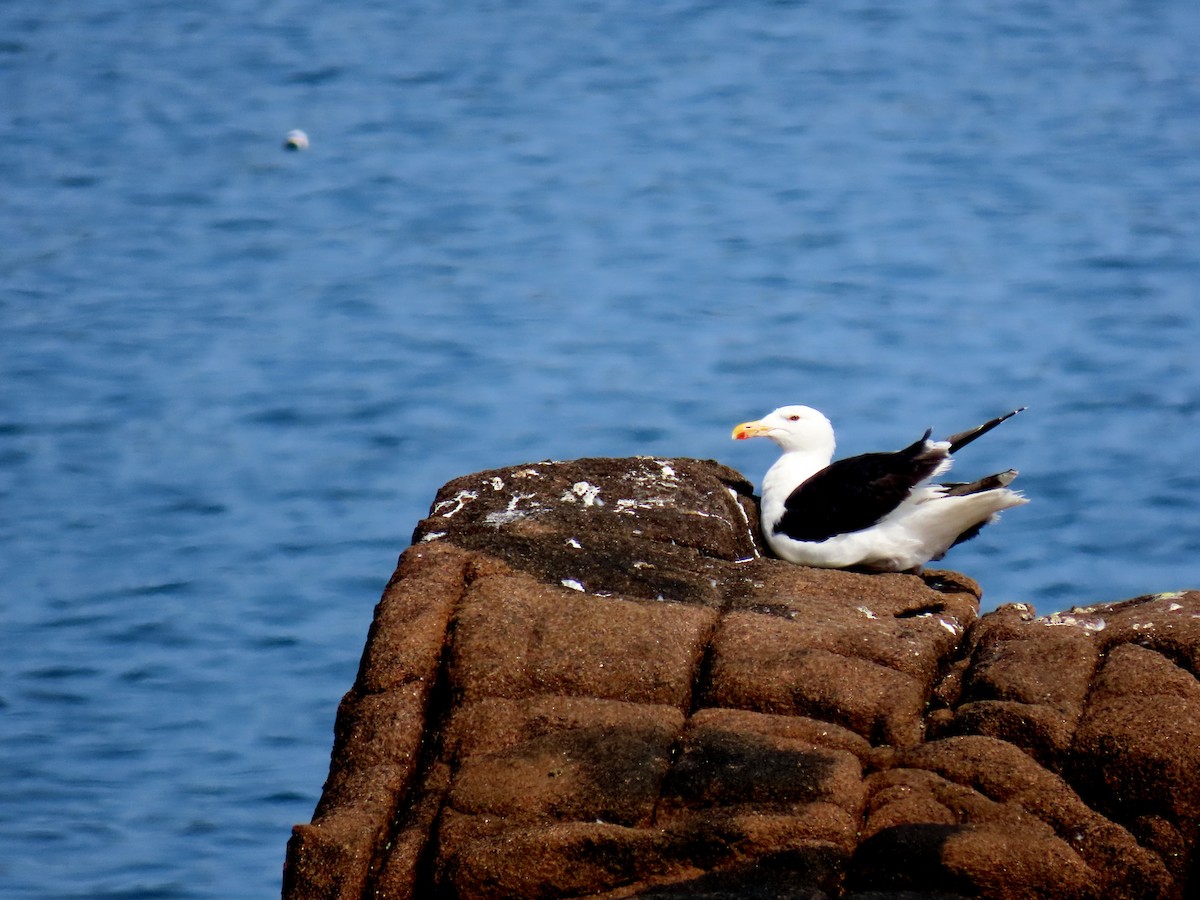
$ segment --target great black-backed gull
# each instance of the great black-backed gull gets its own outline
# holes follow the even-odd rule
[[[1003,510],[1029,502],[1019,493],[1006,488],[1019,473],[1011,469],[970,483],[936,484],[931,480],[950,469],[952,454],[1025,408],[1018,409],[942,441],[929,440],[933,429],[902,451],[863,454],[831,463],[836,443],[830,420],[813,408],[798,405],[781,407],[759,420],[738,425],[731,435],[738,440],[765,435],[784,451],[767,472],[762,483],[761,518],[765,540],[772,551],[784,560],[803,565],[831,568],[857,567],[880,571],[916,571],[928,561],[941,559],[952,546],[971,538]]]

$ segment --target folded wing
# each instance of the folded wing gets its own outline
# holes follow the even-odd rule
[[[930,431],[924,437],[901,451],[865,454],[834,462],[796,487],[785,501],[785,510],[774,531],[800,541],[822,541],[837,535],[861,530],[876,524],[906,500],[917,485],[933,476],[950,456],[945,443],[928,441]]]

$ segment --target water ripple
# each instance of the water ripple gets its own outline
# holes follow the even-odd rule
[[[1042,610],[1195,584],[1199,490],[1186,456],[1196,443],[1200,168],[1195,151],[1198,7],[1182,1],[1088,9],[1042,3],[948,11],[936,3],[598,4],[274,4],[221,0],[214,12],[161,3],[149,21],[133,5],[94,0],[84,16],[56,17],[25,4],[0,4],[4,199],[0,253],[0,526],[8,802],[0,805],[5,898],[266,896],[275,893],[290,823],[308,819],[327,768],[334,710],[354,675],[374,604],[413,527],[442,483],[466,472],[546,458],[656,453],[717,458],[760,478],[772,449],[729,442],[729,426],[785,402],[809,402],[833,416],[846,453],[900,446],[930,424],[950,432],[1022,403],[1030,410],[959,460],[962,475],[1015,465],[1032,502],[947,560],[984,583],[987,603],[1024,599]],[[310,133],[307,152],[280,149],[290,128]]]

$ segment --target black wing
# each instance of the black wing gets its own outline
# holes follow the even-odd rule
[[[924,437],[903,450],[890,453],[870,453],[834,462],[798,486],[785,501],[785,511],[774,531],[802,541],[821,541],[836,535],[861,530],[878,522],[906,499],[914,486],[931,476],[948,454],[944,447],[930,446],[927,442],[930,431]]]

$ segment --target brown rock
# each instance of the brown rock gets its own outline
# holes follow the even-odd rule
[[[806,734],[792,732],[787,717],[728,715],[735,711],[708,709],[693,715],[680,742],[667,782],[663,786],[659,817],[681,815],[687,811],[720,809],[723,814],[733,811],[751,814],[792,814],[815,803],[826,803],[841,807],[853,825],[860,818],[862,803],[862,766],[857,756],[847,750],[814,744]]]
[[[694,675],[718,616],[715,610],[702,606],[683,606],[587,595],[569,588],[543,585],[527,575],[498,575],[473,582],[455,616],[450,672],[453,688],[469,701],[483,695],[516,698],[546,694],[619,699],[631,702],[667,704],[683,710],[689,706]]]
[[[460,762],[448,801],[450,807],[470,815],[504,818],[512,822],[603,821],[632,826],[651,824],[682,717],[668,708],[655,719],[640,715],[642,708],[633,705],[624,721],[561,727],[505,748],[470,756]]]
[[[1110,650],[1095,682],[1083,718],[1075,734],[1070,772],[1081,793],[1095,808],[1130,829],[1143,844],[1157,851],[1176,878],[1185,879],[1195,860],[1195,849],[1200,830],[1200,686],[1194,676],[1157,651],[1132,644],[1120,644]]]
[[[977,620],[979,586],[955,573],[871,575],[803,568],[763,557],[749,483],[718,463],[640,457],[538,464],[469,475],[442,488],[379,603],[355,684],[339,707],[329,778],[311,824],[296,826],[288,848],[284,898],[678,897],[891,900],[920,897],[1181,898],[1196,890],[1200,796],[1200,593],[1165,594],[1038,619],[1029,607],[1008,606]]]
[[[1100,648],[1086,622],[1055,625],[1034,618],[1031,610],[1013,605],[982,619],[971,635],[972,654],[964,671],[954,715],[942,718],[932,730],[933,735],[958,734],[985,734],[1016,744],[1051,769],[1060,770],[1099,658]]]

